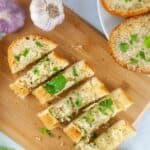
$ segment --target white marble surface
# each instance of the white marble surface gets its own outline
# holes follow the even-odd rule
[[[149,150],[150,148],[150,110],[148,110],[141,119],[136,126],[137,132],[137,136],[129,140],[121,146],[121,150]],[[71,8],[88,22],[92,25],[97,29],[102,32],[102,28],[100,24],[97,12],[96,0],[64,0],[64,3]],[[6,136],[0,133],[0,145],[7,146],[14,148],[16,150],[22,150],[22,148]]]

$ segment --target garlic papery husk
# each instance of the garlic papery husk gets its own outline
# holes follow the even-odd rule
[[[49,31],[53,29],[58,25],[62,23],[65,17],[64,12],[63,4],[62,0],[32,0],[30,6],[30,10],[31,18],[34,24],[40,28],[45,31]]]
[[[0,32],[5,34],[6,33],[11,33],[16,31],[22,27],[23,27],[25,19],[25,12],[23,8],[22,8],[12,0],[0,0]]]

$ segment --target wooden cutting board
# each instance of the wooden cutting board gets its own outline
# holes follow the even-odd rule
[[[59,44],[59,46],[56,51],[57,51],[66,57],[73,62],[82,59],[84,59],[91,64],[96,73],[97,77],[105,83],[110,90],[120,87],[122,87],[133,100],[135,104],[125,113],[120,114],[120,116],[125,118],[131,123],[135,123],[137,120],[148,106],[149,102],[150,94],[150,78],[144,75],[137,73],[131,72],[119,66],[107,52],[108,46],[106,39],[98,32],[86,23],[71,11],[67,8],[65,9],[66,17],[65,21],[59,26],[54,30],[50,32],[43,32],[37,28],[33,25],[30,19],[28,9],[30,0],[17,0],[26,10],[27,15],[25,27],[18,32],[14,34],[9,35],[3,39],[0,43],[0,129],[2,130],[27,149],[30,150],[70,150],[73,144],[70,139],[65,136],[60,129],[55,130],[53,137],[42,135],[38,132],[38,128],[43,127],[42,123],[40,121],[36,116],[38,112],[44,109],[44,106],[40,106],[39,102],[32,96],[30,96],[23,101],[16,97],[13,92],[8,88],[9,84],[13,82],[20,74],[16,75],[12,75],[8,67],[7,58],[7,49],[10,43],[17,38],[21,36],[33,33],[39,34],[47,37]]]

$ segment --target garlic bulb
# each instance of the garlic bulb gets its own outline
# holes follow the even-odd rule
[[[23,27],[25,19],[25,12],[23,8],[22,8],[17,4],[13,1],[11,0],[0,0],[0,37],[1,35],[3,36],[4,34],[11,33],[16,31],[22,27]]]
[[[31,5],[30,3],[30,8],[31,18],[34,24],[45,31],[49,31],[53,29],[54,28],[59,24],[61,24],[64,19],[65,16],[64,13],[63,5],[62,0],[32,0]]]

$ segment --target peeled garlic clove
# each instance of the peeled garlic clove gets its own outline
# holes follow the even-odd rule
[[[65,16],[64,13],[63,5],[62,0],[32,0],[30,6],[30,10],[31,18],[34,24],[40,28],[45,31],[49,31],[55,28],[55,27],[63,22]]]

